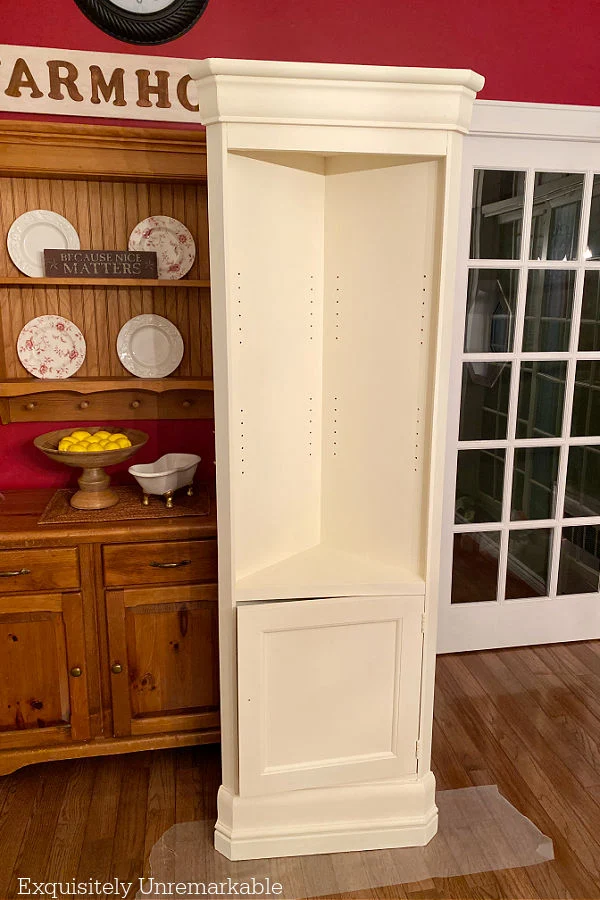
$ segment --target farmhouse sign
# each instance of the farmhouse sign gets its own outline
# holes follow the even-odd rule
[[[102,117],[200,123],[193,70],[195,60],[140,55],[104,53],[6,45],[0,45],[0,110],[9,112]]]

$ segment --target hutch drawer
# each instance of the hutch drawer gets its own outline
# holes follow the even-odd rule
[[[39,548],[37,549],[9,549],[0,551],[0,591],[4,593],[76,589],[80,586],[78,555],[77,548]]]
[[[103,549],[104,581],[107,586],[114,586],[165,583],[187,583],[203,581],[217,581],[217,539],[205,540],[105,545]]]

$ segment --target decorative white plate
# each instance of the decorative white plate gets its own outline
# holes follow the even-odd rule
[[[124,367],[130,372],[138,377],[155,378],[167,376],[179,366],[184,352],[184,344],[180,332],[168,319],[154,314],[143,314],[130,319],[121,329],[117,338],[117,353]]]
[[[74,375],[85,361],[86,349],[85,340],[79,328],[72,322],[58,315],[44,315],[31,320],[22,328],[17,341],[17,350],[20,361],[28,372],[41,379],[63,379]]]
[[[155,251],[157,255],[158,279],[178,279],[182,277],[189,271],[193,264],[196,251],[194,239],[189,231],[179,220],[166,216],[150,216],[136,225],[129,238],[129,250],[136,251]]]
[[[27,212],[17,218],[10,227],[7,238],[8,251],[13,262],[25,274],[32,277],[44,277],[44,249],[80,249],[80,241],[76,230],[66,218],[49,210],[38,209]]]

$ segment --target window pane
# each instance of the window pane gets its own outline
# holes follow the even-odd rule
[[[486,450],[461,450],[458,454],[455,512],[456,523],[473,522],[485,522],[500,521],[501,517],[504,476],[504,465],[505,451],[501,449]]]
[[[559,447],[542,447],[538,448],[516,448],[514,454],[513,482],[512,489],[511,520],[546,519],[553,518],[555,514],[556,483],[558,474],[559,454]]]
[[[549,566],[552,529],[525,529],[511,531],[509,537],[507,571],[506,588],[505,595],[506,599],[522,599],[533,597],[547,596],[548,589]]]
[[[598,590],[600,563],[600,526],[585,526],[567,527],[562,529],[562,534],[557,592],[559,595],[596,592]]]
[[[537,270],[529,272],[523,339],[523,352],[549,351],[568,351],[575,276],[574,270],[565,271]]]
[[[551,173],[538,172],[535,177],[530,253],[530,259],[549,259],[554,260],[575,259],[577,254],[584,174]]]
[[[511,363],[465,363],[463,369],[460,424],[459,440],[489,440],[506,438]]]
[[[454,550],[451,603],[462,603],[492,601],[496,601],[500,532],[463,533],[454,535]]]
[[[594,175],[593,189],[591,206],[586,258],[596,260],[600,260],[600,175]]]
[[[600,515],[600,445],[570,446],[569,452],[564,510],[565,517],[574,517]]]
[[[579,339],[579,351],[600,351],[600,270],[585,272],[582,306],[581,321]]]
[[[576,366],[575,382],[571,431],[571,436],[600,436],[600,361],[579,361]]]
[[[474,259],[518,259],[520,255],[524,197],[525,172],[494,170],[475,170],[474,174],[472,211],[470,256]]]
[[[506,352],[512,350],[515,311],[516,307],[518,283],[518,270],[474,269],[469,272],[468,291],[464,348],[466,352]]]
[[[552,437],[561,435],[566,369],[566,362],[535,362],[527,361],[521,363],[521,375],[520,379],[516,436],[520,438]]]

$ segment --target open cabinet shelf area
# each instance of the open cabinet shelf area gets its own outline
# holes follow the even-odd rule
[[[232,309],[229,332],[233,418],[229,443],[232,460],[235,595],[238,600],[358,594],[423,594],[431,390],[435,353],[436,300],[438,275],[441,165],[428,157],[395,158],[363,154],[328,155],[237,151],[228,156],[229,202],[227,211]]]
[[[425,593],[425,582],[409,571],[397,566],[381,564],[378,560],[341,551],[333,547],[318,545],[237,580],[235,592],[238,602],[261,600],[268,596],[283,599],[294,599],[300,597],[315,597],[376,595],[419,595]]]

